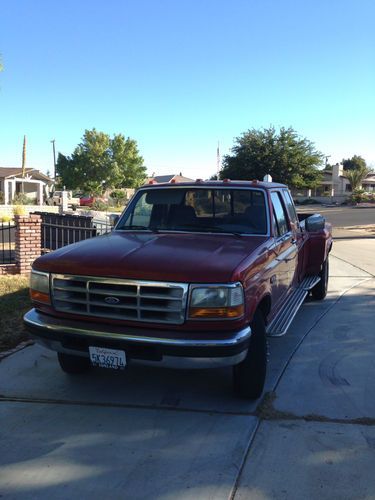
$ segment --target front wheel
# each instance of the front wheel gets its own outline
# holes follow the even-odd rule
[[[329,264],[328,255],[322,266],[322,270],[320,271],[319,275],[321,279],[320,280],[311,290],[312,297],[316,300],[322,300],[326,297],[328,288],[329,268]]]
[[[84,357],[71,355],[63,353],[58,352],[57,354],[59,363],[61,368],[65,373],[72,374],[77,374],[86,372],[90,368],[90,364],[89,359]]]
[[[263,391],[265,382],[267,362],[267,344],[265,322],[262,312],[257,310],[251,323],[252,334],[247,355],[245,359],[239,364],[233,367],[233,377],[234,389],[237,394],[248,399],[256,399],[260,397]]]

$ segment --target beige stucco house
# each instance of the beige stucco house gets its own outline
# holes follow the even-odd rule
[[[38,170],[31,168],[26,168],[24,176],[22,174],[22,168],[4,167],[0,167],[0,190],[3,194],[4,202],[5,205],[11,204],[14,197],[17,193],[23,193],[28,197],[36,200],[37,204],[42,205],[44,199],[47,197],[50,186],[55,182],[49,177]]]

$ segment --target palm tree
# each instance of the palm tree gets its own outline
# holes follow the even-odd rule
[[[351,170],[344,170],[343,175],[349,180],[352,190],[353,191],[354,191],[361,188],[362,187],[362,183],[363,181],[370,172],[370,171],[366,166],[362,166],[358,168]]]

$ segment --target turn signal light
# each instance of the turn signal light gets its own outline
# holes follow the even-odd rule
[[[30,296],[31,300],[37,302],[42,303],[49,304],[51,303],[49,294],[43,293],[36,290],[30,289]]]
[[[244,307],[241,303],[241,305],[228,307],[216,308],[208,308],[194,307],[190,307],[189,312],[189,317],[196,319],[219,319],[223,318],[232,319],[240,317],[244,314]]]

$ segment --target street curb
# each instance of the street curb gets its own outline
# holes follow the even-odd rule
[[[6,351],[0,352],[0,362],[4,359],[19,351],[24,349],[27,347],[35,344],[35,341],[33,340],[29,340],[22,342],[19,344],[14,348]]]

